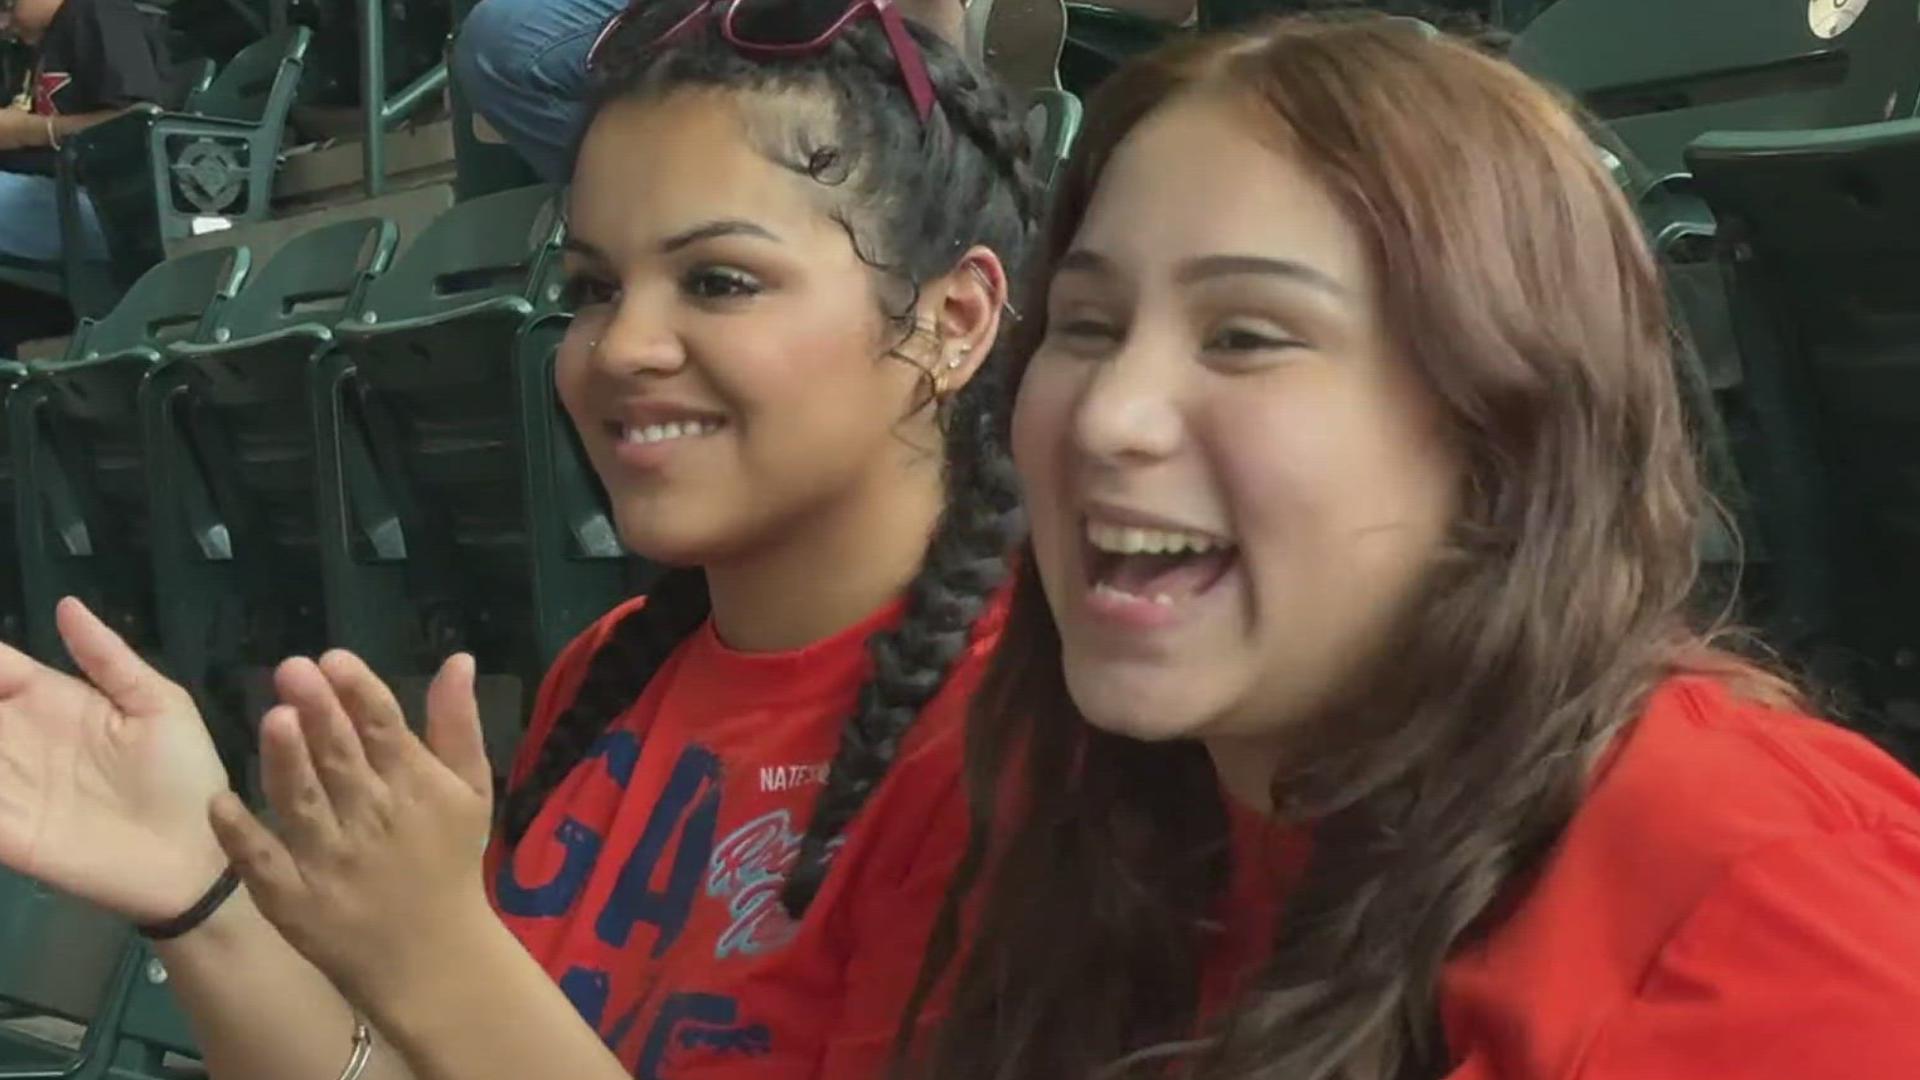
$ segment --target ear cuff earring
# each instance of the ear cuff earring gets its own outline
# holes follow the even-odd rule
[[[948,395],[948,380],[950,372],[957,371],[972,352],[971,346],[962,346],[955,354],[948,359],[943,369],[936,370],[933,375],[933,393],[936,400],[944,400]]]

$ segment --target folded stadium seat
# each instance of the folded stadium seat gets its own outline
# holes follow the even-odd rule
[[[363,218],[322,226],[291,239],[244,287],[197,340],[175,343],[147,377],[140,397],[159,640],[175,677],[200,688],[227,715],[252,718],[262,711],[272,665],[290,655],[317,655],[332,643],[327,634],[319,553],[312,392],[313,374],[319,353],[334,347],[334,324],[358,317],[369,283],[387,268],[396,246],[397,229],[385,219]]]
[[[1920,706],[1920,416],[1920,121],[1911,119],[1820,131],[1715,133],[1700,137],[1687,151],[1686,160],[1720,224],[1718,251],[1726,274],[1733,325],[1745,372],[1742,396],[1756,433],[1747,470],[1780,577],[1776,626],[1799,651],[1839,664],[1835,674],[1865,695],[1868,707],[1909,713]]]
[[[1067,89],[1083,97],[1128,59],[1156,48],[1184,31],[1180,28],[1125,10],[1102,5],[1070,2],[1066,4],[1067,22],[1065,45],[1059,64],[1061,83]]]
[[[321,473],[322,560],[327,576],[329,624],[335,641],[355,643],[383,675],[427,674],[456,649],[472,651],[482,672],[519,678],[524,702],[555,653],[592,619],[644,581],[644,572],[620,549],[602,492],[555,397],[551,362],[569,317],[560,311],[559,255],[562,228],[555,188],[538,186],[460,202],[433,222],[384,276],[373,283],[360,317],[336,328],[341,347],[319,366],[316,407]],[[499,730],[489,730],[496,763],[512,749]]]
[[[1083,118],[1082,104],[1078,97],[1062,89],[1043,89],[1036,91],[1030,96],[1026,121],[1035,178],[1044,186],[1051,187],[1069,158]]]
[[[53,609],[61,595],[78,595],[143,651],[157,653],[159,644],[148,556],[148,496],[138,400],[140,387],[170,342],[209,333],[223,304],[244,280],[251,259],[246,249],[221,248],[171,260],[147,272],[105,319],[81,323],[63,360],[29,367],[30,376],[7,397],[6,417],[14,473],[16,526],[25,608],[27,650],[45,662],[63,665],[68,662],[54,626]]]
[[[97,208],[118,282],[122,286],[164,257],[166,244],[268,217],[288,116],[299,90],[311,30],[296,25],[259,40],[232,57],[208,86],[192,94],[188,111],[167,111],[151,106],[138,107],[69,141],[63,181],[85,189]]]

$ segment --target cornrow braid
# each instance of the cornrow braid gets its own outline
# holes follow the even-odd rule
[[[664,574],[649,592],[646,604],[620,620],[593,654],[573,700],[555,721],[526,780],[507,794],[503,806],[502,828],[509,846],[520,843],[549,795],[582,759],[611,722],[633,705],[651,678],[679,644],[705,621],[711,609],[704,572],[685,568]]]
[[[1041,190],[1032,173],[1032,150],[1029,132],[1003,89],[968,65],[960,64],[947,79],[935,82],[936,110],[928,122],[937,129],[928,136],[930,140],[941,138],[937,128],[945,125],[945,138],[968,142],[984,151],[985,163],[997,169],[1022,221],[1031,222],[1039,217]],[[898,69],[891,45],[882,35],[847,35],[847,45],[872,71],[892,73]]]
[[[658,49],[649,46],[688,9],[685,4],[652,4],[629,17],[603,50],[589,98],[592,114],[615,100],[662,97],[686,86],[811,95],[831,101],[835,131],[828,137],[799,120],[780,138],[754,127],[764,151],[785,167],[844,192],[846,206],[836,214],[863,262],[911,293],[904,305],[882,302],[883,314],[910,340],[920,286],[953,270],[960,256],[976,245],[991,248],[1015,271],[1034,226],[1040,195],[1030,173],[1026,134],[1004,94],[935,37],[913,26],[935,88],[937,107],[924,127],[910,105],[891,46],[877,25],[858,20],[820,53],[771,61],[742,56],[711,27]],[[1005,441],[1003,362],[996,351],[942,411],[946,506],[906,595],[901,622],[866,643],[875,670],[858,692],[782,898],[790,917],[801,918],[826,877],[832,847],[885,777],[906,734],[968,647],[977,622],[1007,575],[1009,558],[1025,526]],[[645,606],[621,622],[591,661],[576,699],[558,719],[529,778],[505,800],[506,837],[517,844],[546,799],[614,718],[629,708],[670,654],[710,613],[703,574],[680,570],[664,578]],[[791,0],[782,10],[803,19],[812,0]],[[898,344],[886,355],[907,360]]]
[[[997,403],[1003,395],[996,373],[974,381],[960,397],[946,428],[948,502],[920,570],[908,588],[904,616],[898,628],[874,635],[867,644],[876,672],[860,693],[855,713],[848,721],[781,899],[793,918],[803,914],[825,879],[829,845],[855,817],[888,770],[904,735],[940,688],[955,660],[967,649],[975,623],[1008,573],[1008,557],[1025,529],[1017,478],[1002,445]]]

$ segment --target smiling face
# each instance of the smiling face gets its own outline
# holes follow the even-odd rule
[[[1190,96],[1164,106],[1132,132],[1110,160],[1047,299],[1048,333],[1025,374],[1015,411],[1014,448],[1029,500],[1036,565],[1061,636],[1067,684],[1080,711],[1096,726],[1142,738],[1263,734],[1313,716],[1364,673],[1412,602],[1456,512],[1460,463],[1443,435],[1437,403],[1391,337],[1365,238],[1338,201],[1302,165],[1258,139],[1236,106]]]
[[[829,214],[831,189],[775,163],[756,146],[741,118],[746,97],[704,90],[608,105],[596,118],[582,148],[571,197],[568,271],[576,318],[559,352],[556,379],[561,397],[607,490],[622,538],[632,550],[664,562],[690,566],[737,558],[835,519],[841,533],[858,533],[864,517],[882,513],[904,477],[913,477],[920,501],[938,500],[938,443],[921,368],[887,355],[904,333],[882,314],[875,275],[859,258],[846,230]],[[781,103],[752,98],[754,108],[777,113]]]

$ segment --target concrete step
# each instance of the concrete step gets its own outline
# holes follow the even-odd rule
[[[341,138],[290,149],[275,182],[276,213],[319,205],[332,205],[359,199],[363,190],[363,141]],[[387,185],[389,190],[451,180],[454,174],[454,147],[451,120],[444,120],[388,133],[385,142]]]

